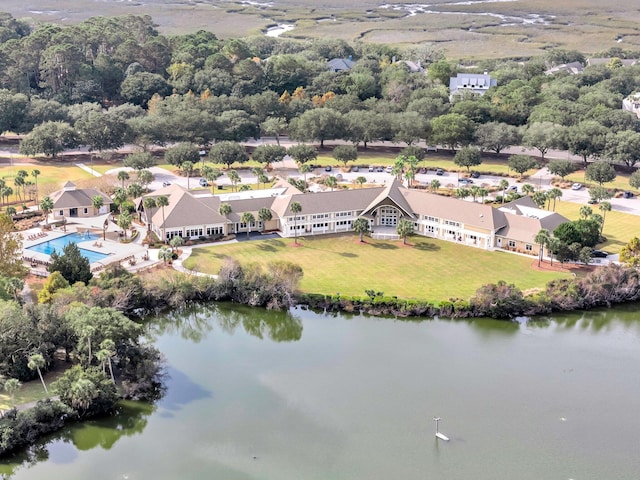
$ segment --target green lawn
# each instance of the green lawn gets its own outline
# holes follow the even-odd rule
[[[467,168],[462,168],[456,165],[453,161],[453,155],[439,152],[435,153],[430,152],[419,164],[419,168],[424,167],[430,170],[434,170],[438,168],[442,168],[448,171],[458,171],[465,172]],[[517,177],[517,174],[508,168],[506,160],[484,156],[482,164],[472,169],[485,174],[494,174]],[[391,154],[385,155],[378,152],[359,152],[357,161],[348,163],[348,164],[384,166],[393,165],[398,155]],[[324,166],[329,165],[343,165],[328,154],[321,154],[314,163]],[[535,172],[533,169],[529,174]]]
[[[14,403],[12,406],[10,396],[0,389],[0,409],[6,410],[16,405],[20,405],[25,403],[32,402],[47,398],[41,382],[38,377],[37,379],[24,383],[14,395]],[[64,364],[62,367],[47,373],[44,377],[45,382],[49,391],[50,396],[54,395],[51,388],[51,384],[61,376],[69,365]]]
[[[354,234],[302,239],[300,247],[293,247],[293,239],[260,240],[194,249],[193,253],[185,262],[185,267],[204,272],[216,273],[227,257],[232,257],[243,263],[258,262],[263,264],[273,260],[285,260],[299,264],[305,273],[299,288],[305,292],[362,296],[366,288],[381,291],[388,296],[441,301],[456,297],[467,299],[483,284],[504,280],[525,289],[544,286],[546,282],[565,274],[533,271],[530,266],[536,259],[499,252],[489,252],[470,247],[463,247],[454,243],[421,237],[413,237],[410,241],[411,246],[403,246],[401,241],[380,241],[368,239],[362,245]]]

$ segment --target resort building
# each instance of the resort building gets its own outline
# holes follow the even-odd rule
[[[456,77],[450,77],[450,98],[466,92],[472,92],[481,96],[485,94],[490,87],[497,86],[497,80],[491,78],[489,74],[485,72],[484,74],[459,73]]]
[[[383,187],[353,189],[308,193],[301,192],[283,180],[279,180],[272,189],[242,192],[228,195],[214,195],[209,192],[190,191],[178,185],[171,185],[148,195],[154,197],[161,195],[168,197],[169,206],[145,212],[142,198],[135,201],[140,214],[160,238],[170,239],[177,235],[186,238],[213,237],[252,232],[276,232],[283,237],[318,235],[353,231],[353,221],[360,217],[368,219],[373,238],[397,239],[396,226],[402,218],[412,221],[417,235],[452,241],[487,250],[500,249],[525,253],[538,254],[538,247],[533,240],[542,227],[551,231],[568,220],[557,213],[537,208],[528,196],[496,208],[488,205],[430,193],[423,190],[405,188],[396,179]],[[249,225],[242,222],[244,212],[253,213],[256,222]],[[260,209],[269,209],[272,219],[262,222],[259,216]],[[220,214],[221,203],[227,203],[232,211],[225,216]],[[300,206],[298,214],[292,211],[294,201]]]
[[[79,217],[84,218],[94,217],[108,213],[113,200],[105,194],[95,189],[78,189],[74,183],[68,181],[63,185],[62,189],[52,193],[50,197],[53,203],[52,217],[54,221]],[[102,206],[98,209],[95,208],[93,199],[97,196],[102,198]]]

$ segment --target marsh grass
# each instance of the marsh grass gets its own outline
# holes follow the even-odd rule
[[[269,8],[229,2],[178,0],[146,2],[75,0],[39,0],[36,12],[31,3],[21,0],[3,0],[2,9],[18,17],[40,22],[78,23],[90,16],[109,16],[133,14],[151,15],[162,33],[173,34],[192,32],[201,29],[212,31],[220,38],[239,37],[261,34],[274,22],[298,22],[297,28],[285,35],[292,38],[336,38],[398,44],[433,42],[444,49],[450,59],[519,58],[541,54],[550,48],[576,49],[585,52],[596,53],[615,46],[631,49],[640,47],[640,12],[637,7],[637,0],[618,0],[611,2],[596,0],[575,0],[571,2],[560,2],[553,0],[535,0],[458,5],[448,1],[432,0],[430,9],[458,13],[454,14],[420,14],[408,17],[407,12],[379,8],[378,0],[358,0],[347,2],[336,0],[280,0]],[[548,25],[522,25],[502,26],[498,19],[479,13],[492,13],[519,17],[531,13],[553,17]],[[625,37],[622,46],[615,42],[619,35]],[[323,18],[335,18],[336,22],[317,22]]]

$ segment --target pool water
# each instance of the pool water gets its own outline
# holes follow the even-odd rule
[[[55,249],[55,251],[61,254],[65,246],[70,243],[76,244],[80,242],[89,241],[94,241],[100,239],[100,236],[95,234],[87,234],[73,233],[26,248],[28,250],[49,255],[51,255]],[[93,251],[81,248],[79,248],[81,254],[88,259],[90,263],[99,262],[110,255]]]

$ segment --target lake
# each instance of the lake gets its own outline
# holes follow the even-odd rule
[[[640,322],[634,305],[613,310],[564,315],[536,322],[512,323],[489,320],[460,321],[438,320],[413,321],[320,314],[302,310],[278,313],[223,304],[170,315],[149,323],[149,335],[168,359],[170,377],[166,396],[156,406],[124,402],[122,415],[65,429],[9,463],[0,464],[0,472],[13,479],[270,479],[445,479],[449,480],[634,479],[640,473]],[[440,417],[440,431],[450,438],[449,442],[436,441],[434,416]]]

